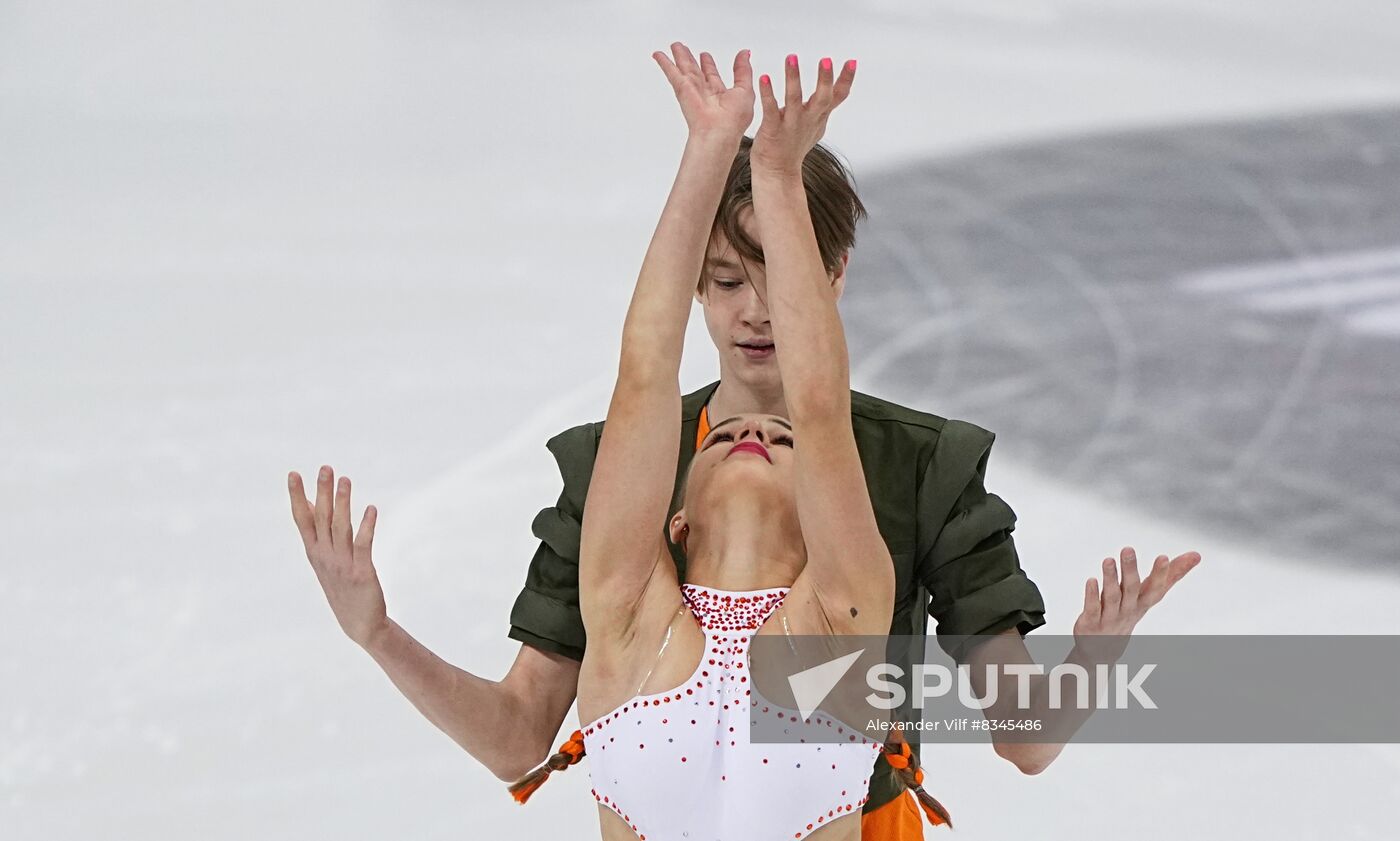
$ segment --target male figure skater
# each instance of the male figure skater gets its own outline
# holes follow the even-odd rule
[[[298,474],[289,475],[293,512],[309,556],[339,622],[422,713],[504,781],[516,780],[545,758],[574,699],[585,640],[578,604],[579,535],[584,503],[603,423],[576,426],[548,441],[565,483],[559,500],[536,516],[532,527],[540,542],[512,611],[510,636],[521,643],[515,662],[501,681],[486,680],[440,660],[388,617],[369,555],[376,513],[370,505],[357,535],[349,533],[349,480],[332,492],[333,474],[327,466],[319,474],[315,509],[306,500]],[[938,417],[855,392],[851,396],[853,427],[876,518],[895,567],[897,592],[890,634],[922,637],[932,614],[942,648],[979,675],[984,664],[1032,663],[1021,636],[1046,622],[1040,590],[1022,571],[1011,536],[1016,515],[983,485],[993,434],[971,423]],[[712,235],[702,263],[696,262],[697,297],[720,359],[720,380],[683,397],[681,447],[674,466],[678,485],[700,440],[726,419],[739,413],[787,414],[768,319],[760,230],[753,229],[746,129],[751,121],[754,100],[747,50],[735,58],[735,86],[725,87],[708,53],[697,60],[679,43],[672,45],[673,60],[654,54],[676,93],[692,131],[676,182],[694,191],[671,199],[688,203]],[[1103,595],[1093,577],[1086,583],[1084,612],[1075,623],[1075,635],[1127,635],[1145,611],[1201,559],[1194,553],[1157,561],[1151,576],[1140,582],[1132,548],[1123,549],[1121,584],[1115,559],[1105,558]],[[844,289],[848,256],[863,209],[840,163],[819,145],[808,155],[801,174],[819,250],[836,295]],[[922,813],[882,755],[871,778],[861,835],[875,839],[922,839]],[[1064,746],[995,741],[994,748],[1026,774],[1039,773]],[[787,107],[802,106],[794,55],[787,62]],[[684,553],[674,544],[671,552],[684,581]],[[968,635],[979,635],[982,643],[970,648]],[[1070,658],[1091,659],[1078,649]]]

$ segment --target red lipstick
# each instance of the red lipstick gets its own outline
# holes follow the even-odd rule
[[[726,458],[738,452],[752,452],[762,456],[771,464],[772,460],[766,448],[762,445],[755,441],[744,441],[732,446]]]

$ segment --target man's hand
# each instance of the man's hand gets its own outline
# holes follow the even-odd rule
[[[736,55],[733,68],[734,86],[726,87],[710,54],[702,51],[698,65],[690,50],[681,41],[671,44],[674,62],[659,50],[652,54],[672,86],[692,136],[715,135],[732,139],[737,143],[753,120],[754,96],[748,50],[742,50]]]
[[[305,495],[300,475],[294,471],[288,475],[288,484],[293,518],[301,535],[308,558],[340,626],[351,639],[366,648],[374,636],[389,627],[382,588],[372,562],[372,544],[377,511],[373,505],[367,506],[357,534],[352,533],[350,511],[351,480],[343,476],[332,500],[333,470],[324,465],[319,472],[315,507],[311,505]]]
[[[765,74],[760,79],[759,95],[763,105],[763,119],[751,150],[751,160],[753,169],[789,175],[800,175],[805,156],[823,136],[830,113],[848,97],[855,76],[856,60],[847,61],[839,78],[833,83],[832,60],[824,57],[819,64],[817,87],[811,98],[803,102],[797,55],[788,55],[786,62],[785,105],[780,108],[775,97],[769,77]]]
[[[1166,554],[1157,556],[1152,570],[1146,580],[1140,580],[1135,550],[1130,545],[1121,550],[1122,568],[1121,583],[1117,564],[1111,556],[1103,561],[1104,582],[1101,594],[1097,578],[1091,577],[1085,583],[1084,608],[1073,627],[1077,647],[1103,662],[1116,661],[1126,648],[1128,638],[1137,624],[1150,608],[1160,602],[1169,590],[1202,560],[1200,554],[1193,551],[1182,554],[1169,562]]]

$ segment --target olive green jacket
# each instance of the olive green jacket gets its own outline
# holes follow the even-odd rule
[[[968,635],[995,634],[1015,626],[1022,635],[1044,624],[1044,604],[1038,588],[1022,571],[1011,535],[1016,517],[1010,506],[983,486],[993,433],[970,423],[927,414],[853,391],[851,395],[853,428],[877,522],[896,569],[896,588],[891,635],[925,635],[929,614],[937,620],[938,643],[954,659],[963,663]],[[556,506],[543,509],[532,522],[533,533],[541,540],[511,613],[510,637],[523,643],[581,660],[586,642],[579,608],[578,573],[582,512],[604,422],[570,428],[546,443],[557,462],[565,485]],[[683,397],[681,434],[672,511],[679,507],[678,489],[692,459],[699,415],[718,382]],[[868,812],[900,793],[883,758],[873,774]],[[685,560],[674,545],[671,550],[682,582],[685,578]],[[914,743],[916,730],[905,733]]]

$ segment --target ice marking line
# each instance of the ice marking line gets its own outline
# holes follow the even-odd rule
[[[1203,293],[1218,293],[1247,292],[1297,284],[1315,284],[1328,285],[1378,277],[1400,277],[1400,249],[1386,248],[1315,255],[1309,265],[1302,265],[1296,260],[1258,262],[1193,272],[1181,277],[1178,282],[1184,291]]]
[[[1391,336],[1400,336],[1400,304],[1390,304],[1385,306],[1375,307],[1363,313],[1353,314],[1346,319],[1346,325],[1352,332]]]
[[[1003,379],[960,391],[960,403],[965,410],[982,405],[1005,405],[1017,399],[1034,394],[1044,386],[1033,373],[1009,379]]]
[[[1393,335],[1400,331],[1400,321],[1394,305],[1400,298],[1400,249],[1385,249],[1318,255],[1311,264],[1312,274],[1296,261],[1269,261],[1191,273],[1178,279],[1178,287],[1189,294],[1226,296],[1227,300],[1256,311],[1285,312],[1313,309],[1330,309],[1349,332]]]
[[[953,316],[945,314],[923,318],[905,326],[870,352],[852,374],[852,381],[871,382],[897,359],[919,348],[932,338],[945,336],[950,332],[949,328],[959,326]]]
[[[1241,479],[1249,474],[1284,428],[1303,398],[1303,392],[1320,368],[1323,355],[1334,334],[1338,321],[1330,305],[1318,314],[1284,386],[1274,397],[1263,421],[1252,436],[1238,450],[1229,467],[1209,479],[1219,493],[1228,493],[1238,488]],[[1208,156],[1189,140],[1181,140],[1179,145],[1185,153],[1195,155],[1204,166],[1213,170],[1234,195],[1250,208],[1274,235],[1279,244],[1294,256],[1300,268],[1317,282],[1320,275],[1316,257],[1312,256],[1302,236],[1278,208],[1269,202],[1255,184],[1246,176]]]
[[[1004,233],[1015,243],[1046,260],[1086,302],[1104,327],[1114,354],[1114,378],[1106,408],[1094,433],[1061,470],[1068,475],[1085,475],[1093,457],[1114,428],[1131,417],[1132,401],[1135,395],[1135,379],[1137,347],[1127,320],[1097,277],[1072,256],[1050,246],[1030,227],[999,211],[993,210],[985,219]],[[986,201],[944,181],[943,185],[964,204],[984,211],[992,206]],[[1065,362],[1051,359],[1068,380],[1086,381]]]
[[[889,252],[904,271],[904,280],[929,300],[935,313],[946,313],[953,318],[952,328],[944,333],[937,354],[937,374],[932,385],[924,389],[930,400],[942,397],[943,383],[956,381],[956,365],[961,356],[962,342],[955,341],[960,331],[985,317],[983,313],[959,306],[946,284],[938,282],[941,273],[938,253],[923,253],[904,230],[900,229],[884,235],[876,234],[889,248]],[[1034,349],[1029,340],[1015,330],[1002,336],[1004,341],[1026,349],[1028,355],[1035,356]],[[966,411],[966,386],[956,387],[959,398],[960,411]],[[930,284],[919,283],[923,275],[929,276]]]
[[[1320,308],[1338,309],[1354,305],[1364,306],[1379,301],[1388,302],[1400,297],[1400,268],[1394,276],[1361,280],[1343,284],[1325,282],[1317,286],[1268,292],[1253,293],[1245,298],[1247,304],[1257,309],[1268,311],[1289,311]]]
[[[575,414],[593,397],[609,387],[614,377],[608,374],[587,379],[549,401],[539,405],[537,409],[519,421],[509,435],[492,443],[490,447],[474,454],[403,498],[399,504],[401,511],[396,517],[399,522],[398,533],[405,539],[435,531],[434,525],[444,505],[458,506],[466,488],[474,487],[476,480],[489,470],[521,461],[523,454],[535,447],[543,448],[544,441],[578,420]]]
[[[943,331],[938,349],[934,350],[936,370],[932,383],[926,386],[926,393],[936,394],[942,390],[944,383],[953,378],[960,347],[953,339],[959,326],[955,317],[958,312],[958,304],[945,284],[938,282],[937,268],[928,264],[933,261],[923,259],[907,235],[900,230],[886,233],[875,233],[876,237],[886,245],[887,251],[903,271],[906,284],[910,285],[922,296],[928,299],[935,314],[945,314],[954,319],[951,330]],[[872,378],[884,369],[868,369],[862,365],[862,378]],[[919,282],[927,274],[929,283]]]

